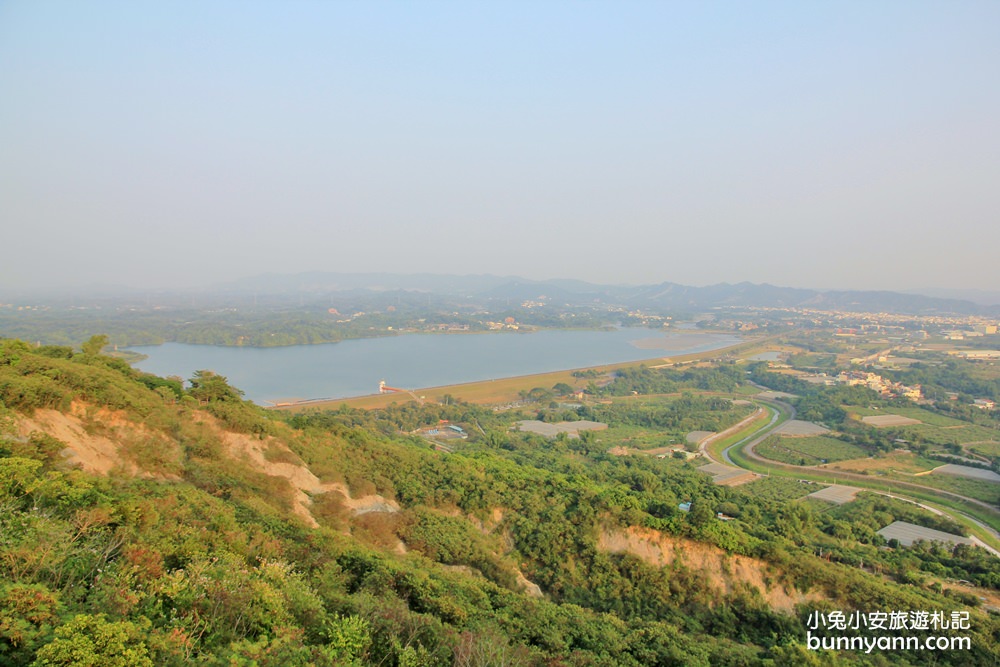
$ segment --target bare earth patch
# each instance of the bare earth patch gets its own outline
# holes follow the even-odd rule
[[[832,485],[808,495],[807,497],[819,499],[839,505],[853,501],[862,489],[855,487],[840,485]]]
[[[829,429],[823,426],[811,422],[799,420],[790,420],[781,425],[775,432],[788,436],[803,436],[822,435],[828,433]]]
[[[824,599],[820,594],[812,592],[805,594],[789,589],[777,582],[779,573],[764,561],[744,556],[728,553],[716,547],[691,540],[676,537],[651,529],[632,527],[626,529],[615,527],[602,530],[598,540],[598,548],[609,553],[631,553],[651,565],[659,567],[670,565],[678,561],[688,567],[704,575],[709,585],[722,596],[737,590],[742,586],[749,585],[759,591],[772,608],[787,613],[793,613],[796,605],[808,601]]]
[[[957,476],[994,482],[1000,482],[1000,475],[993,471],[974,467],[952,464],[946,464],[934,469],[931,474],[944,474]]]
[[[105,409],[95,409],[82,403],[73,403],[69,413],[48,409],[37,409],[32,416],[19,416],[18,421],[18,435],[25,438],[35,431],[43,432],[66,443],[67,461],[90,473],[105,475],[118,471],[142,477],[171,478],[175,476],[152,473],[127,458],[124,451],[128,443],[138,438],[162,440],[165,448],[178,448],[177,444],[164,438],[144,425],[128,419],[126,414]],[[255,469],[268,475],[286,479],[295,490],[293,511],[311,527],[319,526],[309,509],[312,504],[311,495],[334,492],[342,496],[342,503],[355,516],[373,512],[398,512],[400,507],[396,501],[375,494],[354,498],[346,485],[338,483],[324,483],[303,464],[287,462],[298,458],[284,444],[273,438],[261,439],[224,430],[212,416],[203,413],[200,419],[211,425],[226,447],[229,456],[243,461]],[[268,460],[265,451],[274,459],[276,452],[280,461]]]
[[[879,428],[902,426],[922,424],[922,421],[900,415],[887,414],[883,415],[866,416],[861,419],[863,423]]]
[[[83,471],[107,476],[114,469],[124,470],[129,474],[151,477],[162,477],[147,473],[123,457],[119,437],[126,435],[148,436],[150,432],[145,426],[128,421],[122,414],[105,409],[97,410],[89,409],[85,404],[74,402],[69,414],[51,409],[37,409],[31,417],[21,416],[18,420],[18,434],[25,438],[35,431],[43,432],[66,443],[68,449],[64,451],[70,464],[79,465]],[[88,423],[92,420],[98,420],[102,426],[99,433]]]
[[[700,444],[704,440],[711,436],[715,435],[715,432],[711,431],[693,431],[688,433],[686,437],[687,442],[694,444]]]
[[[270,448],[288,450],[285,445],[270,437],[262,440],[252,436],[223,431],[221,435],[231,455],[235,458],[240,458],[266,474],[287,479],[296,490],[295,512],[310,526],[319,527],[309,510],[312,503],[310,494],[337,492],[343,496],[343,504],[350,509],[355,516],[373,512],[387,512],[392,513],[400,510],[397,501],[374,494],[353,499],[347,486],[340,483],[324,483],[304,465],[282,462],[267,461],[264,452]]]
[[[538,598],[545,597],[540,587],[536,584],[527,579],[520,569],[516,569],[516,576],[518,584],[521,586],[523,592],[529,596]]]
[[[717,463],[709,463],[696,469],[702,472],[711,475],[715,484],[726,486],[735,486],[755,480],[758,476],[757,474],[744,469]]]
[[[762,399],[782,399],[797,398],[797,395],[785,392],[769,390],[761,392],[755,395]]]

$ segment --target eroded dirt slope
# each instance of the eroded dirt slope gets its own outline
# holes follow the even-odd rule
[[[17,436],[25,439],[35,432],[45,433],[67,444],[64,454],[69,462],[90,473],[106,475],[116,471],[144,477],[179,478],[176,474],[163,473],[163,461],[182,460],[181,447],[177,442],[143,424],[131,420],[123,413],[75,402],[67,413],[51,409],[37,409],[31,416],[21,415],[17,417]],[[279,440],[271,437],[260,439],[254,436],[226,431],[211,414],[201,413],[196,418],[223,443],[226,454],[260,472],[287,480],[295,492],[293,508],[297,516],[314,528],[318,525],[310,510],[313,494],[336,493],[342,496],[342,504],[355,515],[371,512],[396,512],[400,508],[396,500],[373,494],[354,498],[348,487],[341,483],[324,483],[303,464],[287,462],[298,458]],[[144,450],[155,456],[155,462],[136,455],[134,443],[142,443]],[[270,449],[273,461],[266,454]]]
[[[742,585],[749,585],[758,591],[773,609],[791,613],[797,604],[823,597],[814,591],[807,594],[787,588],[780,583],[779,573],[767,563],[759,559],[728,553],[714,546],[648,529],[637,527],[621,528],[604,528],[599,535],[598,548],[611,553],[629,553],[654,566],[662,567],[679,563],[704,575],[709,585],[721,595],[729,594]]]

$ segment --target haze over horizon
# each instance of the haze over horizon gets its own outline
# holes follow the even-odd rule
[[[202,286],[260,274],[311,271],[515,275],[531,279],[570,278],[609,284],[749,282],[818,289],[995,290],[1000,286],[1000,88],[995,84],[1000,65],[1000,4],[988,2],[791,3],[460,3],[180,2],[163,4],[97,1],[0,2],[0,219],[3,235],[0,289],[102,284],[154,288]]]
[[[285,291],[281,284],[307,274],[361,276],[368,274],[313,271],[301,273],[270,273],[242,276],[235,276],[231,279],[199,284],[153,285],[129,285],[122,283],[79,283],[32,287],[0,284],[0,296],[19,298],[112,297],[138,295],[149,297],[156,294],[221,293],[234,290],[245,293],[263,288],[268,291],[267,278],[275,278],[274,291]],[[512,284],[523,281],[540,282],[578,281],[598,287],[645,287],[671,283],[685,287],[704,288],[726,285],[748,284],[793,289],[809,289],[821,292],[845,292],[853,290],[834,286],[806,288],[796,285],[776,285],[772,283],[745,281],[736,282],[722,281],[700,284],[685,283],[666,280],[655,283],[615,282],[604,283],[576,277],[563,277],[534,279],[516,275],[476,274],[431,274],[421,272],[384,274],[391,277],[424,276],[459,279],[492,277],[509,279]],[[884,291],[966,301],[984,305],[1000,305],[1000,289],[952,288],[937,288],[926,286],[910,289],[884,290],[857,288],[859,292],[875,292]],[[321,283],[310,283],[304,291],[324,291]],[[398,289],[373,281],[369,288]],[[353,287],[340,287],[334,289],[356,289]],[[479,290],[473,289],[469,293],[474,293]]]

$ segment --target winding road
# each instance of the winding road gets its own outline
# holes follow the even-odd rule
[[[795,466],[769,460],[756,453],[755,447],[771,435],[784,423],[795,419],[797,412],[791,404],[775,399],[763,399],[756,397],[755,402],[772,408],[773,412],[770,420],[766,425],[727,447],[721,452],[722,462],[712,456],[708,448],[711,443],[741,430],[759,416],[764,407],[734,426],[703,440],[698,447],[705,458],[714,463],[752,472],[757,472],[741,465],[732,459],[730,452],[739,451],[743,456],[784,476],[797,477],[804,473],[857,483],[867,488],[874,482],[870,476],[832,470],[825,468]],[[909,482],[894,480],[886,482],[894,492],[890,493],[870,488],[864,490],[892,497],[900,498],[936,513],[942,513],[956,520],[956,514],[973,523],[1000,542],[1000,533],[994,528],[964,512],[952,509],[943,510],[926,505],[895,490],[910,489],[969,504],[994,515],[998,514],[997,509],[979,500],[951,492]],[[1000,552],[980,540],[973,538],[999,558]]]

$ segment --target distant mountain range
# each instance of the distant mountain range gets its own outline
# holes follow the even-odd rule
[[[700,287],[668,282],[649,285],[606,285],[571,279],[531,280],[515,276],[365,273],[312,272],[293,274],[264,274],[199,288],[150,290],[124,287],[78,288],[44,296],[57,302],[77,304],[125,302],[188,305],[202,307],[223,307],[235,298],[262,304],[317,304],[332,299],[364,308],[390,300],[394,303],[413,302],[418,295],[422,304],[477,304],[493,307],[515,306],[527,300],[539,301],[544,296],[547,303],[576,307],[601,305],[683,316],[718,308],[807,308],[825,311],[855,311],[923,315],[978,315],[1000,318],[1000,292],[944,290],[925,290],[933,294],[885,291],[803,289],[745,282],[736,284],[722,283]],[[9,291],[0,295],[0,301],[39,296]]]
[[[669,282],[653,285],[628,286],[595,284],[577,280],[530,280],[513,276],[476,275],[456,276],[428,274],[344,273],[311,272],[291,275],[271,274],[257,276],[218,286],[217,289],[272,294],[317,294],[353,290],[426,292],[470,299],[523,301],[544,296],[551,302],[569,304],[598,303],[622,305],[626,307],[688,312],[724,307],[791,308],[920,314],[994,315],[1000,313],[1000,306],[983,304],[964,299],[887,291],[821,290],[784,287],[746,282],[735,284],[723,283],[701,287],[688,286]]]
[[[991,306],[1000,306],[1000,290],[968,289],[960,289],[926,288],[927,289],[906,290],[905,293],[910,294],[918,294],[935,297],[944,298],[965,300],[973,302],[980,305]]]

